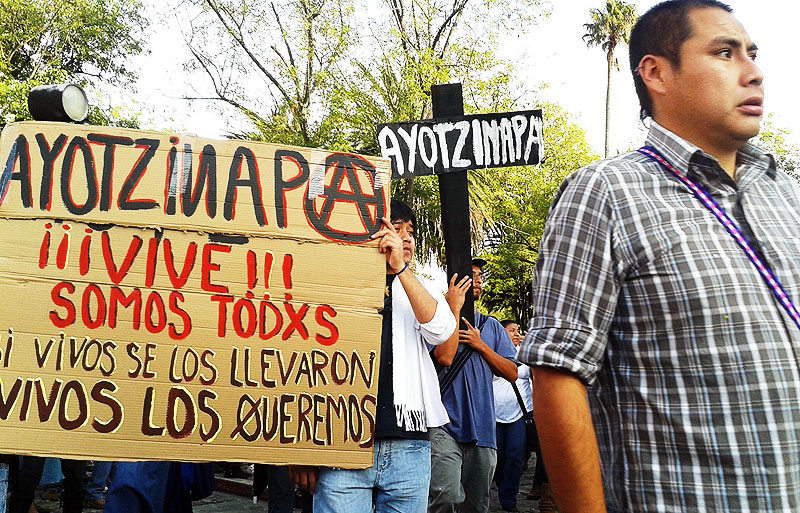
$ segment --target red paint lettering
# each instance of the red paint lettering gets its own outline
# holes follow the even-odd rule
[[[179,316],[183,322],[183,330],[179,332],[177,330],[174,323],[170,322],[169,325],[169,336],[174,340],[181,340],[187,337],[191,333],[192,325],[191,319],[187,312],[178,305],[178,302],[184,302],[184,296],[180,292],[174,291],[170,293],[169,300],[169,307],[171,312]]]
[[[315,311],[315,320],[320,327],[329,329],[330,335],[326,337],[318,333],[315,336],[315,340],[320,344],[324,346],[331,346],[337,342],[339,334],[338,328],[329,320],[324,317],[326,313],[332,318],[336,316],[337,314],[333,308],[328,305],[319,305]]]
[[[66,314],[63,318],[53,309],[49,314],[52,324],[60,329],[71,325],[75,322],[76,316],[76,310],[74,304],[68,299],[61,295],[61,291],[66,289],[68,294],[72,294],[76,291],[74,285],[68,282],[60,282],[54,286],[51,292],[51,298],[53,302],[57,307],[61,307],[66,309]]]
[[[211,271],[220,271],[220,265],[211,261],[211,251],[226,253],[230,253],[232,247],[216,244],[207,244],[203,247],[201,277],[201,286],[202,290],[218,294],[224,294],[228,293],[228,287],[223,285],[216,285],[211,283]]]

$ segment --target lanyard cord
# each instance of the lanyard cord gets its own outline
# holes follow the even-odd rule
[[[637,150],[641,153],[658,163],[689,188],[696,198],[708,208],[723,225],[744,251],[780,303],[793,320],[796,325],[800,330],[800,315],[782,285],[766,263],[762,261],[742,232],[728,216],[724,210],[703,187],[687,175],[683,175],[668,162],[653,147],[645,146]]]

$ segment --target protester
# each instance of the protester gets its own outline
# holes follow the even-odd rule
[[[36,488],[42,476],[45,462],[45,458],[30,456],[25,456],[22,460],[22,464],[8,500],[8,509],[10,513],[28,513],[33,502]],[[82,513],[86,493],[85,480],[86,460],[73,460],[61,458],[61,470],[64,476],[61,500],[63,513]]]
[[[442,388],[442,399],[451,421],[447,425],[431,430],[431,465],[432,471],[429,496],[429,512],[487,512],[489,505],[489,491],[497,460],[492,383],[493,374],[510,381],[517,380],[517,367],[512,358],[517,354],[507,333],[497,320],[475,311],[475,327],[462,318],[465,328],[453,334],[447,342],[436,347],[432,352],[438,364],[449,368],[439,373],[440,383],[449,383]],[[472,259],[473,296],[476,300],[480,297],[482,285],[481,267],[487,263],[482,259]],[[460,318],[464,299],[457,294],[448,294],[447,299],[455,317]],[[451,278],[451,293],[457,277]],[[461,358],[465,362],[461,368]]]
[[[527,442],[523,459],[523,472],[527,467],[531,454],[535,454],[535,465],[531,489],[525,496],[529,499],[540,501],[537,508],[539,513],[549,513],[557,510],[553,496],[549,486],[537,433],[534,422],[532,433],[527,434]],[[525,334],[519,329],[519,324],[512,320],[506,320],[501,322],[518,351]],[[532,381],[529,367],[523,365],[518,368],[519,377],[517,383],[520,390],[526,385],[519,386],[524,373],[529,377],[526,381],[528,392],[522,394],[529,411],[532,411],[531,385]],[[498,467],[500,467],[500,444],[498,435]],[[498,384],[499,380],[496,376],[493,381],[493,386]],[[495,389],[495,400],[497,405],[497,389]],[[497,481],[497,471],[494,479]]]
[[[105,490],[110,478],[113,479],[113,472],[116,467],[116,462],[94,460],[91,476],[87,488],[87,498],[86,507],[90,509],[103,509],[105,505]]]
[[[268,513],[292,513],[294,506],[294,484],[290,481],[289,468],[284,466],[266,465],[268,477]]]
[[[549,513],[557,511],[554,499],[548,483],[537,433],[534,422],[531,433],[526,433],[526,445],[523,459],[522,472],[526,468],[531,455],[535,453],[535,466],[531,489],[526,495],[527,499],[538,500],[538,513]],[[532,382],[530,370],[528,366],[523,365],[518,368],[518,376],[517,385],[525,402],[527,410],[532,412],[532,405],[531,388]],[[512,320],[505,320],[501,322],[518,351],[521,343],[524,338],[524,333],[519,328],[519,324]],[[501,457],[502,452],[500,439],[500,418],[498,415],[498,468],[502,468]],[[493,386],[502,387],[502,381],[495,377],[493,381]],[[496,410],[498,410],[498,388],[495,388],[495,394]],[[495,479],[498,484],[498,490],[501,488],[496,470]],[[502,491],[498,491],[501,496],[500,504],[503,504]],[[507,392],[513,392],[509,383]],[[518,489],[519,481],[517,481],[514,494]],[[516,497],[513,503],[516,504]]]
[[[295,504],[295,487],[290,478],[289,467],[284,466],[261,464],[255,464],[253,476],[253,489],[254,503],[265,487],[268,487],[268,513],[293,513]],[[301,489],[301,513],[311,513],[313,509],[313,497],[306,491]]]
[[[526,413],[532,411],[530,367],[523,365],[517,369],[518,377],[515,383],[516,392],[511,382],[502,377],[494,376],[492,381],[495,409],[497,452],[497,464],[494,476],[498,489],[498,499],[503,511],[517,512],[517,496],[525,458],[527,441],[525,420],[519,400],[523,401]],[[508,334],[517,351],[522,339],[518,324],[512,320],[505,320],[500,322]]]
[[[711,0],[684,0],[659,3],[639,19],[630,36],[630,62],[644,117],[651,117],[646,151],[629,153],[594,164],[571,175],[557,193],[539,250],[532,322],[519,357],[534,367],[534,406],[547,470],[560,510],[565,513],[695,511],[797,512],[800,508],[800,375],[797,358],[800,336],[794,309],[782,298],[800,302],[800,274],[796,260],[800,254],[800,191],[793,180],[775,168],[775,159],[747,141],[758,134],[764,93],[762,73],[754,62],[757,48],[727,5]],[[766,279],[770,267],[776,279]]]
[[[206,497],[214,491],[213,463],[193,463],[158,461],[145,461],[141,462],[118,462],[116,473],[107,494],[104,511],[108,513],[192,513],[192,500],[198,500]]]
[[[538,439],[538,430],[535,429],[535,421],[534,424],[534,434],[535,438],[532,442],[534,446],[530,449],[536,454],[536,459],[531,489],[526,495],[527,499],[539,500],[538,509],[539,513],[549,513],[557,510],[554,498],[549,483],[544,464],[543,456],[541,450],[541,446]]]
[[[45,457],[41,477],[38,484],[41,488],[41,493],[40,497],[42,501],[46,501],[59,502],[63,488],[64,477],[61,466],[61,459],[53,457]]]
[[[384,228],[372,236],[379,241],[379,251],[386,256],[386,295],[384,303],[373,454],[374,466],[361,470],[334,469],[297,466],[291,468],[292,480],[314,493],[314,512],[319,513],[360,512],[364,511],[418,513],[425,512],[431,464],[429,429],[448,423],[448,417],[441,400],[435,372],[426,343],[436,345],[444,342],[456,331],[455,319],[441,293],[427,290],[409,268],[415,248],[416,217],[408,206],[396,200],[391,201],[391,221],[383,218]],[[469,279],[465,278],[456,283],[452,282],[447,296],[462,295],[469,287]]]
[[[243,469],[241,463],[235,462],[226,462],[223,464],[224,470],[224,478],[249,479],[251,476],[251,474]]]
[[[0,513],[6,513],[6,500],[8,487],[9,473],[9,468],[10,456],[4,455],[0,455]]]

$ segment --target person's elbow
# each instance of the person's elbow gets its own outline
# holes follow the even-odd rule
[[[449,310],[441,308],[441,305],[438,305],[432,318],[426,323],[419,323],[419,328],[422,335],[426,342],[431,346],[437,347],[449,340],[457,329],[457,325],[453,316]]]
[[[587,385],[576,375],[566,370],[544,366],[534,366],[532,372],[534,385],[533,390],[534,409],[537,402],[551,402],[558,403],[570,400],[575,397],[585,399]]]
[[[499,377],[501,377],[512,383],[516,381],[518,377],[518,373],[516,364],[512,361],[507,359],[503,359],[503,361],[498,364],[495,364],[494,374]]]
[[[455,357],[455,353],[445,350],[442,346],[438,346],[433,350],[433,355],[436,362],[440,365],[447,367],[451,366]]]
[[[516,364],[509,360],[505,367],[504,371],[504,377],[510,382],[515,382],[518,378],[518,372]]]

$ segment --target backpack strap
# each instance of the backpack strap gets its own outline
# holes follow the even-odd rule
[[[442,395],[451,387],[455,378],[462,369],[474,351],[471,347],[465,345],[464,349],[457,354],[452,363],[444,372],[444,374],[440,376],[440,391]],[[477,327],[479,331],[483,329],[490,316],[483,316],[482,322],[478,323]]]

